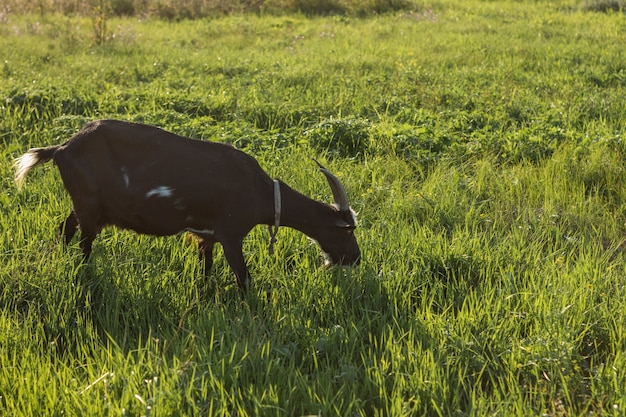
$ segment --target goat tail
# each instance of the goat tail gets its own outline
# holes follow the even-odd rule
[[[35,148],[31,149],[20,157],[15,160],[15,181],[19,189],[21,187],[24,181],[25,177],[31,169],[38,165],[46,162],[52,159],[59,146],[59,145],[42,148]]]

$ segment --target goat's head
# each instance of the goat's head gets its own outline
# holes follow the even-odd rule
[[[347,194],[339,179],[317,161],[315,161],[326,178],[331,188],[334,200],[333,206],[335,210],[332,214],[332,218],[327,226],[318,231],[317,241],[321,248],[328,256],[330,263],[344,265],[352,265],[360,263],[360,250],[354,235],[354,231],[356,227],[356,217],[348,202]]]

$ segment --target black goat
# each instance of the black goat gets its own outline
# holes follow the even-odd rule
[[[69,243],[79,227],[81,231],[80,245],[86,259],[90,256],[94,239],[104,226],[113,225],[140,233],[161,236],[187,231],[198,237],[200,254],[204,257],[206,274],[212,266],[212,250],[216,242],[222,245],[226,259],[235,273],[239,287],[243,293],[249,287],[251,278],[242,253],[242,240],[256,224],[267,224],[270,228],[273,243],[278,226],[287,226],[299,230],[316,241],[334,264],[352,264],[360,262],[360,251],[353,233],[356,223],[342,184],[332,173],[317,163],[330,185],[336,204],[330,205],[312,200],[279,181],[271,179],[261,168],[255,159],[229,145],[192,139],[174,134],[152,126],[113,120],[102,120],[89,123],[64,144],[30,150],[16,160],[16,181],[20,186],[27,173],[38,164],[54,159],[73,202],[73,209],[59,228],[65,243]]]

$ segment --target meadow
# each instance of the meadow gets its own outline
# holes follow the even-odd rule
[[[175,20],[146,16],[109,17],[105,33],[86,15],[2,11],[0,28],[0,415],[247,416],[570,416],[623,415],[626,408],[626,182],[626,14],[569,1],[500,2],[439,0],[405,11],[369,16],[248,13]],[[84,264],[76,241],[64,249],[55,233],[72,204],[53,165],[33,171],[20,191],[13,182],[13,160],[29,148],[64,142],[88,120],[113,118],[147,123],[202,140],[227,142],[255,156],[267,172],[315,199],[331,202],[330,189],[310,157],[321,160],[343,181],[360,221],[356,233],[364,259],[354,268],[324,268],[319,249],[298,232],[281,227],[273,257],[269,255],[267,229],[256,227],[245,242],[245,252],[253,279],[252,289],[243,301],[219,247],[211,274],[205,278],[194,247],[181,236],[158,238],[107,228],[95,242],[92,258]]]

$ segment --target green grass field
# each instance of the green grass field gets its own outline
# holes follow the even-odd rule
[[[597,12],[570,1],[505,2],[440,0],[413,11],[374,16],[236,15],[174,22],[140,17],[109,18],[105,39],[99,39],[90,16],[1,13],[0,24],[0,416],[109,416],[420,416],[623,416],[626,409],[626,99],[626,14]],[[281,228],[274,256],[268,256],[268,232],[260,226],[249,235],[244,248],[254,281],[249,296],[243,301],[220,248],[211,276],[203,279],[195,248],[182,237],[156,238],[108,228],[97,238],[90,263],[83,265],[77,242],[63,249],[55,230],[72,205],[55,167],[33,170],[20,192],[14,185],[12,160],[30,148],[64,142],[88,120],[114,118],[148,123],[203,140],[229,142],[255,156],[267,172],[313,198],[331,201],[330,190],[310,157],[318,158],[343,180],[360,223],[356,233],[364,257],[360,267],[325,269],[318,248],[297,232]]]

